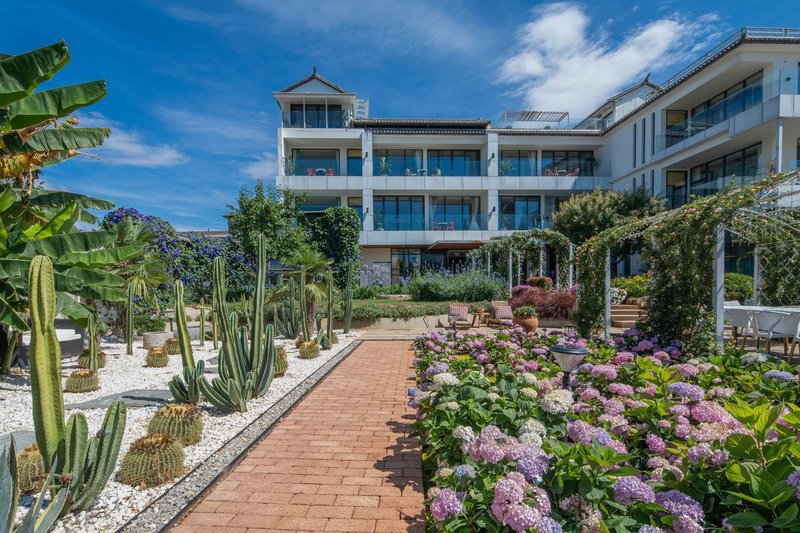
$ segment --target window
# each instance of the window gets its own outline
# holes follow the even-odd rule
[[[430,175],[457,176],[479,176],[481,171],[480,164],[480,150],[428,150],[428,171]]]
[[[329,176],[340,175],[339,168],[339,151],[334,149],[295,149],[293,152],[293,159],[295,163],[295,175],[322,176],[328,175]]]
[[[655,154],[655,113],[654,111],[651,115],[650,119],[651,123],[651,133],[650,137],[651,137],[650,141],[651,147],[651,155]]]
[[[363,199],[360,197],[349,197],[347,200],[347,206],[352,209],[356,211],[362,227],[363,228],[364,217],[363,214]]]
[[[541,198],[538,196],[501,196],[499,199],[500,206],[499,229],[504,230],[524,230],[542,227],[541,206]]]
[[[360,149],[347,149],[347,176],[361,176],[363,167],[362,162],[362,157]]]
[[[643,165],[645,162],[646,138],[646,120],[644,117],[641,122],[641,151],[640,160]]]
[[[666,171],[666,198],[669,207],[674,209],[683,205],[687,202],[687,171]]]
[[[651,168],[650,175],[650,186],[649,190],[651,195],[655,195],[655,170]]]
[[[690,169],[690,194],[694,195],[705,196],[716,193],[731,182],[741,183],[742,181],[755,179],[760,174],[760,165],[761,145],[759,144],[726,155]]]
[[[300,211],[304,212],[307,220],[313,219],[323,213],[326,209],[340,206],[340,197],[321,197],[319,198],[306,198],[300,207]]]
[[[683,140],[687,137],[687,125],[688,111],[682,110],[666,110],[666,130],[665,148]]]
[[[342,109],[341,105],[323,104],[291,104],[290,109],[290,126],[312,128],[342,128]]]
[[[374,229],[392,231],[411,231],[424,229],[424,201],[422,196],[376,196],[373,201],[374,215]]]
[[[593,168],[595,160],[592,151],[542,151],[542,171],[545,176],[565,175],[570,176],[593,176]]]
[[[373,160],[374,169],[372,174],[377,175],[399,176],[408,175],[416,175],[422,167],[422,150],[417,150],[392,149],[390,150],[375,150]]]
[[[396,284],[401,283],[401,277],[406,278],[412,275],[414,271],[419,270],[420,264],[421,254],[420,250],[410,249],[391,249],[390,253],[391,263],[391,283]]]
[[[535,176],[537,172],[537,156],[535,151],[523,150],[502,150],[499,166],[499,174],[502,176]]]
[[[634,123],[632,126],[632,148],[633,146],[632,155],[632,166],[635,167],[637,166],[637,124]]]
[[[486,229],[483,219],[480,215],[480,196],[431,196],[430,201],[430,218],[431,230],[475,230]]]

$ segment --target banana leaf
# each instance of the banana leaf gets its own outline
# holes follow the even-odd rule
[[[139,245],[130,245],[83,252],[72,252],[64,254],[56,258],[55,263],[61,265],[69,265],[86,267],[112,266],[136,257],[143,253],[143,247]]]
[[[26,322],[2,296],[0,296],[0,323],[12,326],[15,329],[19,331],[28,331],[28,326]]]
[[[0,106],[5,106],[32,93],[38,85],[50,78],[70,61],[70,56],[66,44],[63,40],[49,46],[21,54],[0,59]]]
[[[98,80],[34,93],[10,104],[10,117],[5,121],[4,129],[21,129],[66,116],[80,108],[94,104],[106,96],[106,85],[104,80]]]
[[[56,312],[62,314],[75,322],[84,328],[88,328],[88,318],[94,312],[67,294],[59,293],[57,296]]]
[[[114,242],[116,235],[114,231],[95,231],[91,232],[79,232],[53,236],[28,242],[21,254],[27,257],[33,257],[37,255],[45,255],[53,258],[57,258],[69,253],[78,253],[89,250],[98,250]]]
[[[68,203],[75,202],[83,209],[112,210],[115,206],[113,202],[79,194],[63,191],[40,189],[34,189],[31,193],[28,202],[29,206],[34,207],[46,207],[59,208]],[[2,204],[0,204],[0,211],[2,211]]]
[[[47,129],[39,131],[24,142],[15,131],[2,136],[2,142],[5,146],[5,150],[0,150],[0,155],[4,152],[9,154],[39,152],[58,152],[88,148],[100,146],[110,134],[110,128],[76,128],[72,129]]]

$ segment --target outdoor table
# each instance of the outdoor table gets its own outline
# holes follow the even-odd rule
[[[473,314],[471,325],[473,327],[484,325],[486,322],[486,318],[488,317],[488,313],[484,310],[476,310]]]

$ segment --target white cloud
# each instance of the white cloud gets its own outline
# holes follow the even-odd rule
[[[84,115],[79,115],[82,126],[91,127],[111,127],[112,131],[110,136],[99,149],[93,152],[105,162],[114,165],[153,168],[171,167],[187,162],[190,158],[178,149],[168,144],[148,144],[139,132],[128,130],[120,123],[109,119],[97,112],[91,112]]]
[[[588,16],[581,6],[570,3],[554,3],[533,10],[534,18],[519,29],[515,48],[499,69],[502,81],[516,85],[513,93],[521,96],[527,109],[548,111],[568,111],[576,118],[582,118],[613,94],[641,80],[648,72],[657,72],[682,61],[720,35],[718,24],[710,24],[718,18],[712,14],[689,21],[676,16],[659,19],[631,31],[619,43],[612,43]]]
[[[246,175],[254,179],[266,179],[274,176],[277,172],[277,157],[274,153],[264,152],[255,160],[247,164],[242,168],[242,172]]]

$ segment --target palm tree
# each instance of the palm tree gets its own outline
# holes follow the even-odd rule
[[[316,305],[327,297],[326,275],[334,260],[325,257],[322,253],[308,247],[303,247],[296,251],[287,259],[287,263],[298,270],[292,272],[292,275],[299,276],[302,268],[305,267],[306,277],[306,291],[305,295],[307,307],[307,320],[312,334],[316,329]],[[277,290],[274,297],[283,297]]]

